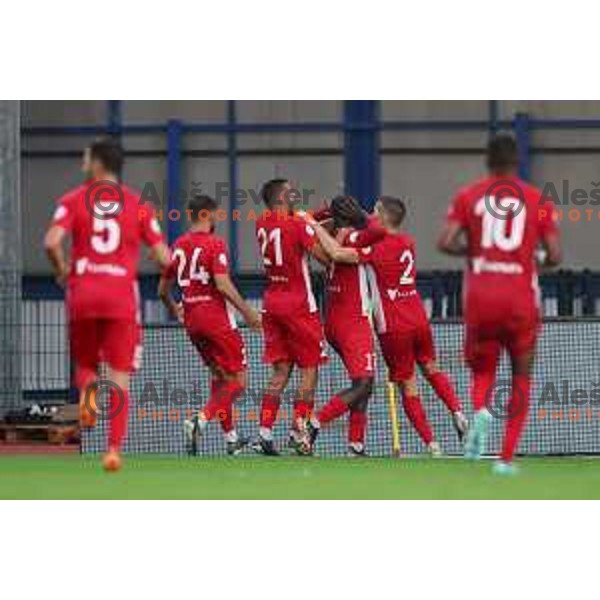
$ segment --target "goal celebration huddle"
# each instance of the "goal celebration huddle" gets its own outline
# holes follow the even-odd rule
[[[444,441],[436,439],[418,392],[417,369],[446,408],[467,459],[476,460],[487,452],[487,434],[492,416],[487,408],[501,352],[508,352],[512,371],[512,389],[501,454],[493,469],[498,475],[515,473],[513,459],[527,419],[536,342],[541,325],[537,277],[538,265],[553,266],[560,262],[559,236],[552,203],[541,203],[541,191],[516,177],[517,147],[510,134],[498,134],[490,140],[487,152],[488,175],[460,189],[450,201],[445,223],[440,224],[438,250],[466,260],[463,305],[465,328],[464,357],[472,373],[470,398],[458,398],[451,376],[438,365],[431,326],[417,287],[417,242],[405,228],[407,204],[402,197],[380,196],[369,214],[362,208],[361,199],[339,195],[317,212],[302,212],[296,191],[287,179],[273,179],[262,185],[263,210],[256,222],[256,246],[267,278],[260,313],[242,297],[231,277],[226,242],[215,233],[217,202],[208,195],[195,194],[188,203],[189,229],[168,248],[153,212],[140,205],[140,194],[119,181],[124,156],[117,142],[102,139],[92,144],[84,154],[85,183],[60,198],[44,244],[58,281],[65,286],[75,386],[80,392],[80,419],[82,427],[93,427],[97,421],[96,390],[100,362],[107,364],[109,380],[118,388],[110,390],[110,402],[121,407],[110,416],[105,469],[118,470],[122,464],[121,450],[127,431],[130,375],[138,368],[143,344],[136,273],[142,245],[148,247],[161,272],[158,294],[172,316],[182,324],[191,343],[210,372],[210,382],[198,413],[183,424],[189,447],[201,449],[203,433],[212,421],[222,429],[228,454],[236,455],[246,448],[269,457],[280,454],[272,433],[276,426],[289,427],[288,448],[299,455],[311,455],[319,444],[319,433],[340,418],[346,420],[348,454],[358,457],[367,456],[368,408],[375,382],[376,344],[379,348],[391,383],[396,386],[405,416],[433,457],[441,455]],[[251,440],[237,434],[234,405],[244,394],[247,384],[246,348],[237,327],[236,312],[264,341],[263,360],[271,375],[261,398],[258,428]],[[347,385],[323,403],[315,403],[320,378],[327,377],[327,353],[337,352],[347,373]],[[101,182],[115,186],[119,199],[102,215],[90,209],[89,190]],[[318,307],[311,285],[310,260],[323,264],[327,274],[325,307]],[[279,423],[280,405],[294,369],[300,374],[290,423]],[[69,259],[63,247],[67,236],[72,238]],[[465,415],[466,404],[474,410],[470,424]],[[178,302],[173,294],[176,286],[182,297]]]

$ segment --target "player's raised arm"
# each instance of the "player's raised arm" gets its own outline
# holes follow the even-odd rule
[[[350,264],[355,264],[359,262],[359,256],[355,249],[351,248],[346,248],[339,244],[326,230],[323,226],[309,217],[307,217],[307,221],[314,229],[321,245],[316,245],[311,248],[311,253],[319,260],[321,248],[329,258],[335,262]]]

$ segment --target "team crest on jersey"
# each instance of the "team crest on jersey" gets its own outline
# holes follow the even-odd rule
[[[315,234],[314,228],[307,224],[306,227],[306,233],[311,236],[314,236]]]
[[[219,261],[223,266],[227,266],[228,263],[226,255],[223,253],[222,252],[219,256]]]

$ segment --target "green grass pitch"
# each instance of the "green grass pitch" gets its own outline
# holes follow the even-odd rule
[[[520,460],[521,473],[513,478],[500,478],[491,474],[491,462],[487,460],[474,464],[457,459],[343,459],[242,457],[232,458],[193,458],[165,456],[126,456],[125,468],[117,473],[103,473],[98,456],[5,456],[0,456],[0,498],[25,499],[409,499],[575,499],[600,498],[600,463],[597,459],[574,458],[533,458]]]

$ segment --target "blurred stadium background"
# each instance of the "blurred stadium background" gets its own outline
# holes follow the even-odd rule
[[[461,360],[462,331],[460,325],[461,264],[437,253],[434,244],[449,201],[456,189],[484,172],[484,150],[489,133],[504,127],[514,131],[520,148],[520,175],[542,187],[552,183],[563,201],[566,180],[569,191],[600,189],[600,102],[514,101],[69,101],[1,103],[2,168],[0,205],[3,265],[0,295],[2,372],[0,417],[17,422],[28,414],[28,427],[45,439],[49,422],[60,428],[53,441],[77,438],[69,428],[73,416],[63,406],[71,398],[69,358],[62,293],[53,283],[40,242],[58,196],[82,180],[79,170],[82,148],[95,136],[108,133],[120,137],[127,152],[123,180],[151,194],[162,211],[164,228],[171,242],[185,226],[185,219],[168,218],[170,211],[184,208],[186,195],[198,188],[214,196],[225,190],[224,208],[241,210],[241,221],[229,219],[219,225],[219,233],[227,238],[237,279],[245,294],[259,302],[263,282],[254,240],[254,222],[247,219],[248,210],[260,207],[252,201],[232,205],[227,189],[259,190],[262,182],[275,175],[289,177],[311,191],[309,207],[343,190],[358,197],[369,208],[379,193],[403,194],[410,198],[409,228],[417,238],[419,287],[433,319],[441,362],[452,374],[467,405],[467,375]],[[598,231],[600,208],[588,202],[563,206],[562,232],[565,258],[561,271],[542,276],[543,306],[548,326],[541,343],[536,381],[568,379],[586,389],[597,377],[600,300],[600,274],[598,270]],[[146,342],[144,366],[133,387],[134,400],[152,380],[157,387],[165,379],[188,390],[205,376],[181,331],[168,321],[156,297],[156,271],[144,260],[141,278]],[[522,448],[526,453],[600,453],[600,419],[570,419],[567,412],[561,417],[534,418]],[[129,451],[184,452],[183,441],[176,417],[168,417],[168,404],[159,418],[151,406],[143,418],[133,407]],[[373,454],[389,454],[392,447],[384,375],[381,371],[376,399],[372,404],[369,449]],[[458,452],[448,417],[426,387],[424,398],[445,451]],[[252,361],[250,388],[259,389],[267,374],[260,364],[261,339],[248,336]],[[323,372],[319,402],[346,379],[336,359]],[[342,426],[330,432],[321,446],[322,452],[336,454],[345,448]],[[401,425],[402,450],[408,454],[422,451],[411,431]],[[82,440],[83,451],[99,449],[102,427]],[[202,450],[220,452],[223,448],[215,427]],[[243,404],[247,433],[256,427],[248,413],[256,407],[251,398]],[[199,395],[190,392],[181,407],[198,405]],[[16,165],[20,154],[20,208],[18,212]],[[497,445],[502,419],[495,422],[493,441]]]

